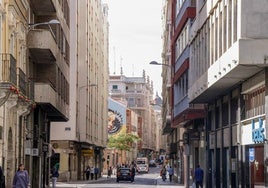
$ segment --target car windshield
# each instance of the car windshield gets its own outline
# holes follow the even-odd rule
[[[120,172],[123,173],[129,173],[130,171],[130,169],[120,169]]]
[[[137,164],[145,164],[145,161],[137,161]]]

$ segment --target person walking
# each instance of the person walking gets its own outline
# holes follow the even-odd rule
[[[197,168],[195,169],[194,178],[196,186],[196,188],[199,188],[200,185],[200,188],[203,188],[203,179],[204,173],[200,166],[201,165],[197,165]]]
[[[92,181],[94,178],[94,167],[91,167],[90,171],[91,179]]]
[[[131,182],[134,182],[136,170],[135,171],[135,167],[136,166],[132,165],[131,170]]]
[[[111,178],[112,172],[112,167],[110,166],[108,170],[108,173],[107,178]]]
[[[91,170],[89,165],[88,165],[85,171],[86,175],[86,180],[89,180],[90,173],[90,169]]]
[[[52,170],[51,174],[52,172],[52,188],[55,188],[56,187],[56,183],[59,176],[59,171],[58,173],[59,167],[59,163],[57,163],[53,166]]]
[[[166,168],[163,164],[163,168],[161,169],[161,173],[160,173],[162,177],[162,180],[165,181],[166,179]]]
[[[97,180],[99,171],[98,167],[95,167],[94,170],[95,180]]]
[[[172,182],[172,178],[174,174],[174,171],[172,167],[170,166],[168,170],[169,178],[170,182]]]
[[[14,176],[13,181],[13,186],[11,187],[16,188],[29,188],[30,186],[29,177],[28,173],[25,169],[23,164],[20,164],[18,169]]]

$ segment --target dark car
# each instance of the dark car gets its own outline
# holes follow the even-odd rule
[[[131,169],[129,168],[124,168],[126,167],[117,169],[117,178],[116,180],[117,182],[122,181],[129,181],[133,182],[131,171]]]

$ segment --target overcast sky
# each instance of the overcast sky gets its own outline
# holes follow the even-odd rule
[[[162,22],[161,18],[162,14],[162,0],[103,0],[103,2],[108,4],[109,7],[108,18],[110,26],[110,36],[109,60],[110,74],[120,74],[120,67],[122,66],[124,76],[142,76],[142,70],[144,69],[149,77],[153,81],[155,94],[157,90],[160,97],[161,95],[162,83],[162,79],[161,75],[162,67],[148,64],[153,60],[161,63],[162,42],[161,37],[163,29],[162,28]]]

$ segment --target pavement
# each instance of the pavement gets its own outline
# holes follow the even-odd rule
[[[107,178],[107,175],[103,175],[103,176],[99,178],[96,180],[83,180],[79,181],[63,182],[57,182],[56,187],[69,188],[79,188],[87,185],[93,183],[109,181],[110,179],[111,178]],[[169,180],[163,181],[161,177],[159,175],[156,179],[156,187],[159,188],[172,188],[174,187],[179,188],[183,188],[186,186],[182,185],[181,185],[175,182],[169,182]],[[111,179],[115,179],[115,175],[112,175]]]

